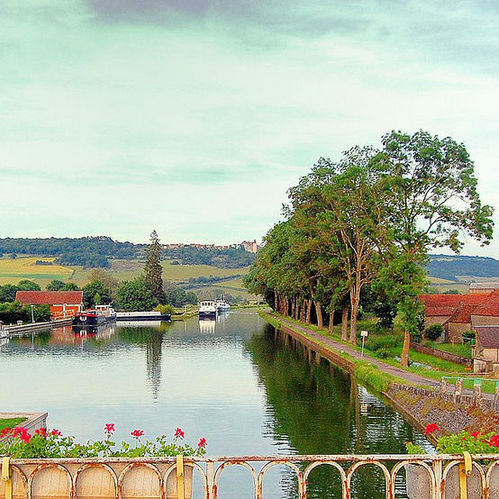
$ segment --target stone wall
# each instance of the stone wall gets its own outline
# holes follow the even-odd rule
[[[459,364],[472,368],[473,364],[473,360],[458,355],[428,347],[415,343],[411,343],[411,349],[418,352],[425,354],[431,355],[445,360]]]

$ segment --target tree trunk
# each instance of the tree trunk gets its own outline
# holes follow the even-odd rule
[[[311,319],[312,301],[309,299],[307,299],[306,302],[306,320],[307,324],[311,324]]]
[[[408,367],[409,361],[410,340],[411,340],[410,332],[406,330],[404,333],[404,341],[403,348],[401,356],[401,365],[404,367]]]
[[[328,330],[329,334],[333,334],[334,320],[334,309],[329,311],[329,321]]]
[[[351,308],[350,331],[350,335],[349,339],[350,343],[354,344],[355,345],[356,344],[357,336],[357,324],[358,306],[358,302],[355,297],[351,300]]]
[[[274,292],[274,311],[278,312],[277,311],[279,310],[279,305],[278,294],[275,290]]]
[[[349,307],[350,306],[346,305],[343,307],[342,314],[342,320],[341,335],[341,339],[344,341],[348,341],[348,323]]]
[[[316,310],[317,322],[318,327],[322,328],[323,326],[323,320],[321,304],[320,302],[314,301],[315,309]]]

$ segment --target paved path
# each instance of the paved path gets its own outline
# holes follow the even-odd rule
[[[361,352],[347,345],[301,325],[295,323],[280,316],[272,315],[279,321],[295,330],[303,333],[317,341],[318,341],[336,351],[342,351],[348,354],[353,358],[358,359],[362,359]],[[423,385],[431,387],[439,387],[439,381],[416,374],[386,363],[365,353],[363,359],[376,366],[382,371],[386,373],[402,379],[414,384]],[[482,397],[488,399],[494,400],[494,395],[489,393],[483,393]],[[463,394],[471,394],[473,390],[463,389]]]

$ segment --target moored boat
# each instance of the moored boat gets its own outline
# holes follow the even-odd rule
[[[107,322],[111,322],[116,320],[116,314],[113,308],[108,305],[98,305],[93,309],[85,310],[81,312],[76,313],[73,318],[72,322],[73,326],[88,327],[93,327],[98,326]]]
[[[217,313],[217,309],[216,302],[212,300],[208,301],[204,301],[200,302],[199,315],[199,319],[206,318],[215,318]]]
[[[231,307],[230,306],[225,300],[223,297],[221,299],[217,299],[216,302],[217,311],[220,312],[225,312],[229,311]]]
[[[135,311],[133,312],[117,312],[116,317],[117,321],[171,321],[171,314],[163,314],[159,311]]]

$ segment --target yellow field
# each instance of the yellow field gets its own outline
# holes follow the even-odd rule
[[[27,279],[35,281],[43,287],[54,279],[59,279],[63,281],[70,281],[73,275],[74,270],[70,267],[65,267],[57,264],[47,265],[37,265],[34,263],[38,260],[49,261],[53,262],[56,258],[46,257],[18,257],[14,259],[4,257],[0,259],[0,284],[5,284],[10,283],[15,284],[23,279]]]

